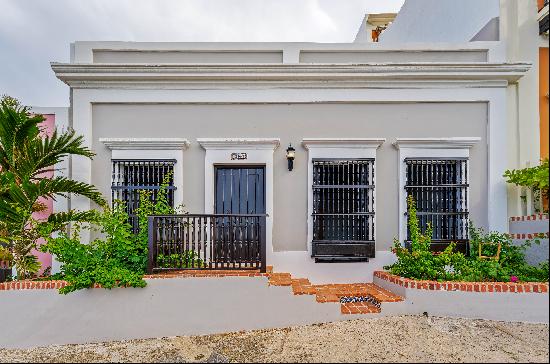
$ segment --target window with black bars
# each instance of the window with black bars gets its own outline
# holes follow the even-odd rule
[[[468,158],[406,158],[405,162],[406,166],[406,188],[407,197],[412,195],[416,203],[418,220],[423,232],[429,223],[433,228],[432,242],[432,250],[441,251],[452,242],[456,242],[459,250],[466,252],[468,248],[468,171]],[[407,229],[407,243],[410,239],[410,231]]]
[[[313,160],[313,242],[320,242],[329,241],[336,242],[374,242],[374,159],[348,160],[324,160]]]
[[[134,232],[138,233],[138,222],[136,212],[139,205],[139,190],[145,190],[150,191],[152,201],[156,202],[159,191],[166,177],[168,183],[167,190],[168,203],[173,207],[174,203],[174,192],[176,188],[174,185],[174,166],[177,160],[112,160],[112,202],[119,200],[125,202],[127,212],[129,216],[129,221]]]

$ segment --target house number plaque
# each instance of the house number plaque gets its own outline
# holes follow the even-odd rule
[[[247,153],[231,153],[231,160],[246,160],[248,158]]]

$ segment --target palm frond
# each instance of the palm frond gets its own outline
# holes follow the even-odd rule
[[[46,137],[42,139],[36,138],[28,142],[22,150],[25,155],[18,161],[16,166],[17,172],[22,179],[28,178],[30,179],[35,178],[56,164],[60,163],[63,159],[70,155],[78,155],[91,158],[95,155],[89,148],[83,146],[83,138],[75,135],[74,131],[70,131],[59,134],[55,131],[50,137]]]
[[[58,231],[63,229],[69,224],[75,222],[96,222],[98,217],[96,210],[85,211],[69,210],[71,211],[51,214],[48,218],[46,223],[52,231]]]
[[[100,192],[92,185],[85,183],[72,180],[65,177],[58,176],[50,179],[40,179],[37,183],[29,182],[23,182],[24,189],[30,191],[35,196],[41,197],[40,196],[54,199],[58,196],[67,197],[68,194],[77,194],[88,198],[99,205],[104,206],[106,202]]]

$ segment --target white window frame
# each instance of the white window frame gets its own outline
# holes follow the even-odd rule
[[[407,209],[405,185],[406,181],[406,172],[405,159],[410,158],[470,158],[470,149],[482,139],[479,137],[453,137],[451,138],[397,138],[393,145],[398,151],[398,163],[399,189],[398,193],[399,201],[399,214],[398,218],[399,224],[399,241],[403,244],[407,236],[407,218],[405,214]],[[470,200],[468,187],[467,194],[467,209],[469,212],[469,206]],[[470,176],[469,172],[467,182],[469,185]],[[468,173],[469,171],[469,161],[468,163]]]
[[[128,160],[139,159],[172,159],[176,160],[174,167],[174,185],[176,189],[174,192],[174,206],[178,206],[183,204],[183,151],[189,148],[190,142],[184,138],[101,138],[98,140],[111,150],[111,160],[116,159],[124,159]]]
[[[321,159],[325,158],[338,159],[374,159],[374,164],[375,176],[374,183],[375,187],[373,192],[374,196],[374,209],[375,213],[374,220],[374,239],[376,248],[376,229],[377,225],[376,220],[376,182],[378,174],[376,170],[376,152],[380,145],[385,142],[386,138],[304,138],[301,143],[308,152],[308,172],[307,187],[308,191],[307,228],[307,249],[310,256],[312,252],[313,228],[313,159]]]

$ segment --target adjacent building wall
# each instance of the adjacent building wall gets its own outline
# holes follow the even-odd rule
[[[398,232],[398,171],[397,150],[390,144],[398,137],[482,137],[481,141],[471,149],[470,194],[471,219],[479,226],[487,226],[487,113],[487,103],[370,103],[274,104],[95,104],[92,109],[93,149],[97,154],[92,163],[92,181],[106,196],[110,196],[111,168],[111,151],[99,142],[99,138],[177,137],[186,138],[192,143],[189,149],[183,152],[183,175],[175,177],[183,179],[183,201],[189,212],[204,213],[204,151],[197,142],[196,138],[265,137],[281,138],[281,146],[274,153],[274,184],[273,243],[275,251],[307,251],[307,151],[300,146],[303,138],[321,137],[340,138],[387,138],[386,142],[378,149],[376,164],[377,181],[376,192],[377,250],[388,250]],[[292,172],[288,172],[285,150],[290,142],[297,147],[295,166]]]
[[[544,137],[548,132],[543,129],[544,122],[541,112],[541,102],[545,100],[540,95],[542,85],[539,84],[541,78],[540,49],[548,49],[548,38],[539,35],[539,29],[537,17],[538,9],[536,0],[501,0],[501,19],[500,23],[502,39],[506,47],[506,57],[509,62],[514,62],[520,60],[532,62],[532,68],[517,84],[509,87],[509,94],[507,102],[515,107],[509,109],[508,117],[509,151],[508,164],[510,169],[530,167],[538,165],[542,156]],[[535,212],[535,202],[530,191],[510,185],[509,190],[508,212],[511,216],[531,214]],[[546,98],[546,108],[548,103]]]
[[[380,35],[380,43],[402,43],[413,42],[422,43],[445,42],[468,42],[493,19],[499,16],[499,0],[463,0],[459,1],[453,0],[406,0],[393,23]]]

